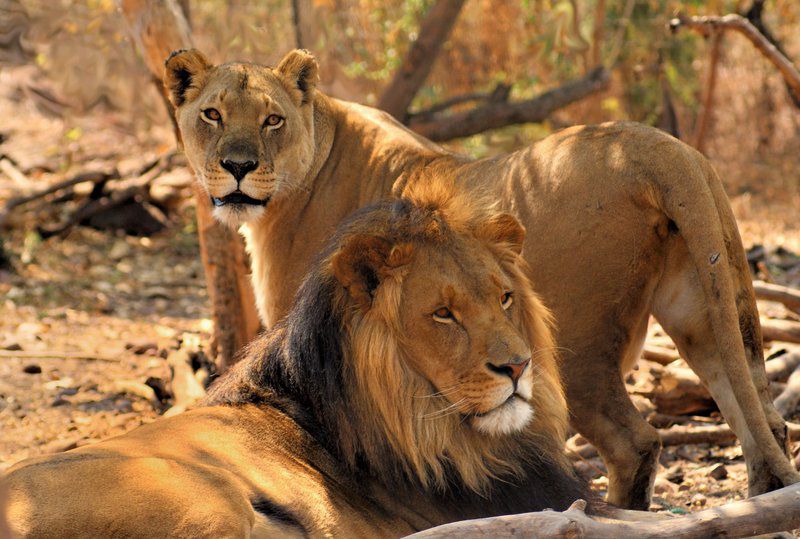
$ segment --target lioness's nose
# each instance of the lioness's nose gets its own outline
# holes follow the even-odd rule
[[[222,167],[233,175],[237,182],[241,181],[248,173],[256,169],[259,162],[250,160],[244,161],[222,160],[220,163]]]
[[[517,382],[524,372],[530,362],[530,358],[516,358],[511,362],[505,363],[500,365],[496,365],[491,363],[487,363],[487,367],[491,371],[499,374],[508,376],[515,383]]]

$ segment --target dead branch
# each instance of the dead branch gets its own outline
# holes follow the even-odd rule
[[[796,369],[789,377],[787,381],[786,386],[780,394],[774,401],[775,407],[782,417],[786,418],[795,411],[800,400],[800,369]]]
[[[406,118],[408,108],[430,72],[441,49],[457,19],[464,4],[464,0],[438,0],[430,8],[421,23],[417,38],[410,48],[401,65],[379,99],[377,106],[402,121]]]
[[[6,158],[0,158],[0,170],[21,190],[27,190],[32,188],[34,184],[23,172],[18,169],[10,159]]]
[[[698,376],[689,368],[671,365],[663,369],[651,398],[658,411],[666,414],[679,415],[687,414],[714,408],[715,404],[707,389],[701,382]]]
[[[787,84],[798,94],[800,94],[800,73],[790,60],[783,54],[749,21],[740,15],[732,14],[721,16],[690,17],[682,14],[670,21],[670,28],[675,32],[681,27],[687,27],[698,31],[706,35],[715,29],[736,31],[745,36],[762,54],[768,60],[779,70]]]
[[[757,298],[770,301],[780,302],[790,310],[800,313],[800,290],[760,281],[754,281],[753,285]]]
[[[8,200],[0,211],[0,228],[4,225],[13,210],[18,207],[40,199],[63,190],[85,182],[90,182],[97,185],[119,177],[119,173],[115,170],[110,172],[97,171],[81,173],[71,178],[52,185],[46,188],[27,195],[15,197]]]
[[[105,184],[95,183],[96,196],[91,196],[75,211],[61,223],[51,227],[38,226],[38,233],[45,239],[58,235],[63,237],[72,227],[93,217],[109,210],[120,206],[137,197],[147,199],[150,185],[158,176],[172,167],[172,158],[176,154],[168,153],[155,161],[155,165],[146,164],[142,169],[148,171],[135,178],[120,180],[117,185],[104,197],[102,190]]]
[[[642,354],[642,358],[651,361],[658,363],[662,365],[667,365],[680,358],[679,353],[675,350],[674,350],[660,346],[652,345],[645,345]]]
[[[679,537],[687,539],[714,537],[746,537],[795,529],[800,526],[800,484],[796,484],[772,492],[687,515],[673,518],[641,512],[650,518],[636,518],[637,512],[615,512],[615,516],[625,516],[626,520],[587,516],[585,512],[586,502],[578,499],[564,512],[546,511],[456,522],[433,528],[408,536],[415,539],[498,537],[560,537],[579,538],[583,537],[600,538],[636,537],[655,539],[663,539]]]
[[[765,367],[768,379],[772,382],[786,380],[800,365],[800,348],[783,354],[775,358],[765,361]]]
[[[766,319],[761,319],[762,336],[765,341],[778,341],[790,343],[796,343],[800,344],[800,323],[786,320]]]
[[[516,124],[542,122],[555,111],[607,88],[610,75],[606,69],[599,66],[584,77],[567,83],[531,99],[522,101],[488,103],[468,111],[448,115],[438,114],[425,121],[411,118],[408,124],[411,129],[424,136],[435,141],[444,141],[476,134],[488,130]]]
[[[717,445],[733,444],[736,440],[736,436],[727,424],[709,426],[685,425],[676,425],[666,429],[659,429],[659,433],[663,447],[703,443]],[[587,459],[599,456],[596,448],[591,444],[587,443],[582,445],[573,444],[567,447],[567,453],[570,459]],[[792,441],[800,440],[800,425],[787,422],[789,437]]]

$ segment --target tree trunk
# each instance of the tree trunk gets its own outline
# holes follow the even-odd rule
[[[438,0],[427,13],[421,24],[417,39],[412,44],[403,62],[396,72],[392,80],[381,96],[377,106],[404,122],[409,108],[415,96],[430,72],[441,48],[455,23],[464,4],[464,0]]]
[[[196,186],[197,223],[203,264],[210,298],[214,327],[210,352],[216,361],[219,371],[224,371],[235,362],[237,352],[254,337],[260,327],[255,307],[255,299],[249,283],[247,258],[241,236],[212,219],[210,201],[200,186]],[[164,97],[163,77],[164,61],[173,50],[192,48],[192,40],[188,22],[180,5],[176,0],[119,0],[119,4],[133,39],[158,87]],[[180,138],[171,104],[164,99],[175,130],[176,141],[180,146]]]

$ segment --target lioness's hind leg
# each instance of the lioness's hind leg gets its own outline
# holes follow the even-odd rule
[[[731,381],[722,362],[707,310],[707,306],[697,274],[689,259],[685,244],[678,238],[668,258],[670,262],[656,290],[653,312],[665,330],[675,342],[681,354],[706,385],[726,420],[739,439],[748,468],[749,495],[756,495],[785,486],[779,478],[774,475],[747,427],[744,413],[758,413],[758,411],[742,410],[735,398]],[[787,448],[785,423],[775,409],[772,403],[761,353],[745,342],[748,365],[751,375],[751,380],[735,380],[734,383],[753,383],[757,389],[765,416],[772,432],[781,447]],[[744,329],[754,322],[745,320],[755,312],[755,306],[740,298],[737,304]],[[746,333],[744,340],[749,340]]]
[[[608,372],[608,363],[598,363],[583,364],[584,369],[593,369],[598,372],[583,373],[582,379],[591,381],[591,385],[580,387],[567,385],[567,399],[570,404],[572,426],[596,446],[608,469],[609,483],[607,501],[621,508],[644,510],[649,509],[651,492],[661,445],[658,432],[641,417],[628,396],[619,370]]]

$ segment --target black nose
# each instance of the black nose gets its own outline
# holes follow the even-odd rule
[[[242,161],[222,160],[220,163],[222,167],[233,175],[237,182],[241,181],[248,173],[254,170],[258,167],[258,162],[254,161]]]
[[[530,362],[530,358],[524,359],[499,365],[495,365],[491,363],[486,363],[489,370],[498,374],[508,376],[516,384]]]

